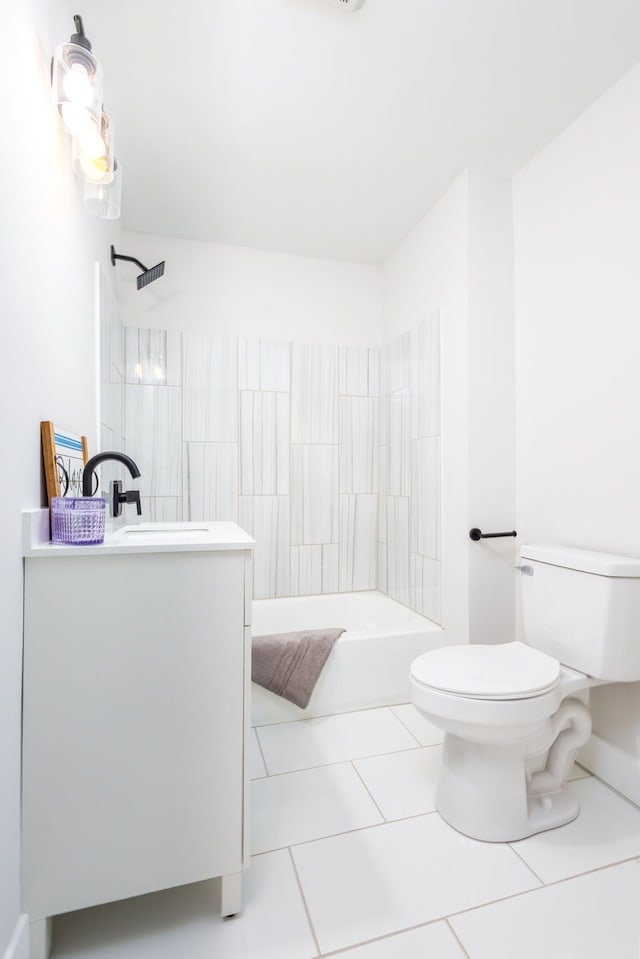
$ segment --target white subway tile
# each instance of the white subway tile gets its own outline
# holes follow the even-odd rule
[[[185,445],[184,464],[184,480],[185,512],[187,520],[219,520],[238,521],[237,443],[209,443],[189,442]]]
[[[289,394],[268,392],[240,391],[240,447],[241,495],[286,495],[289,491],[289,461],[290,457],[289,434]]]
[[[378,547],[377,585],[377,589],[386,593],[388,589],[387,574],[387,547],[386,543],[379,542]]]
[[[292,349],[291,422],[291,438],[293,443],[312,443],[325,444],[338,442],[338,347],[301,344],[294,344]]]
[[[256,541],[253,560],[254,582],[254,598],[259,599],[290,595],[290,502],[288,496],[241,496],[239,502],[239,523]]]
[[[340,350],[340,367],[339,390],[341,395],[372,397],[379,395],[379,350],[364,348],[342,346]]]
[[[124,331],[124,336],[126,367],[126,381],[130,384],[165,386],[181,386],[181,333],[156,329],[126,328]]]
[[[237,415],[238,397],[237,342],[234,338],[211,337],[185,333],[183,342],[184,360],[183,400],[184,404],[184,440],[232,442],[237,442]]]
[[[378,498],[378,538],[380,542],[387,543],[387,495],[388,485],[387,481],[388,459],[386,446],[379,446],[379,482],[378,489],[379,493]]]
[[[410,496],[409,441],[410,411],[410,400],[409,389],[391,395],[389,403],[388,446],[388,494],[398,496]]]
[[[291,546],[291,595],[313,595],[322,593],[322,545],[312,545],[310,546]]]
[[[238,341],[238,388],[241,390],[260,390],[260,341],[256,339],[239,338]]]
[[[409,606],[409,497],[393,496],[387,496],[387,531],[388,535],[387,554],[387,564],[388,592],[390,596]]]
[[[410,576],[412,593],[414,598],[413,609],[435,622],[442,625],[442,565],[440,561],[429,559],[411,552],[410,557]]]
[[[151,497],[141,496],[142,518],[143,522],[173,522],[182,520],[182,497]]]
[[[291,495],[292,499],[292,545],[308,545],[338,542],[338,509],[337,498],[338,476],[338,447],[333,445],[292,445]]]
[[[387,371],[387,386],[390,393],[406,389],[410,386],[410,336],[408,332],[390,342],[386,353],[388,366]]]
[[[291,344],[287,342],[260,340],[260,388],[265,391],[290,392]]]
[[[340,572],[339,585],[340,591],[375,589],[377,582],[377,494],[372,494],[340,495]]]
[[[440,438],[436,436],[411,441],[412,474],[411,491],[411,535],[410,546],[411,550],[431,559],[441,559],[441,480],[440,457]]]
[[[376,493],[378,488],[378,399],[347,396],[340,398],[340,434],[339,455],[340,493]]]
[[[141,472],[139,487],[143,495],[160,496],[182,495],[181,440],[181,391],[179,387],[167,387],[126,385],[125,394],[126,449],[136,462]]]

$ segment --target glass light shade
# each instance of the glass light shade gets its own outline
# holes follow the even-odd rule
[[[120,163],[114,160],[114,173],[110,181],[105,183],[94,182],[84,179],[84,207],[90,214],[106,219],[116,219],[120,216],[121,208],[122,176],[122,171]]]
[[[90,130],[99,131],[103,96],[103,73],[101,65],[89,50],[78,44],[69,42],[61,44],[56,48],[52,64],[52,80],[53,98],[63,119],[68,132],[75,136],[84,135]]]
[[[94,129],[88,129],[83,133],[73,138],[72,147],[72,165],[76,174],[93,183],[105,184],[110,183],[114,176],[114,125],[108,114],[102,113],[99,133]]]

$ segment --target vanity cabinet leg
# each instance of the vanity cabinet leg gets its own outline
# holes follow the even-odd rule
[[[241,912],[242,904],[242,872],[220,876],[220,894],[221,916],[227,918],[236,915]]]
[[[49,959],[52,942],[52,917],[46,917],[38,920],[31,920],[29,923],[29,959]]]

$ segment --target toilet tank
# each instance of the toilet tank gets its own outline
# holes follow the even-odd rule
[[[521,547],[522,565],[533,569],[533,575],[522,575],[523,612],[526,643],[556,658],[560,663],[597,678],[612,681],[640,681],[640,559],[559,546],[530,545]]]

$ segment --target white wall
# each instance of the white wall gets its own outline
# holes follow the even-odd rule
[[[379,347],[381,343],[380,269],[376,266],[315,259],[218,244],[128,232],[123,234],[122,247],[115,252],[137,257],[147,268],[162,260],[166,263],[164,276],[142,291],[137,291],[135,281],[139,269],[133,264],[116,261],[125,325],[224,336],[238,336],[358,346]]]
[[[497,642],[513,630],[513,540],[474,544],[468,538],[469,527],[479,525],[487,531],[514,528],[513,418],[513,317],[511,207],[510,181],[474,173],[463,174],[385,263],[383,272],[384,338],[396,337],[435,310],[440,310],[442,367],[442,494],[443,622],[451,642]]]
[[[640,556],[640,287],[638,265],[640,233],[640,65],[619,82],[516,176],[514,184],[517,336],[518,428],[517,456],[518,522],[523,541],[550,542]],[[594,730],[629,756],[640,757],[640,685],[627,685],[593,692]]]
[[[469,225],[468,408],[469,527],[478,527],[485,532],[517,530],[515,502],[515,391],[512,185],[510,180],[471,172],[469,176]],[[515,618],[515,589],[519,537],[473,541],[467,540],[469,555],[469,616],[471,641],[481,643],[505,642],[512,637]]]
[[[50,103],[49,62],[55,44],[72,33],[73,22],[68,5],[62,0],[22,0],[18,3],[2,5],[2,36],[8,38],[0,64],[0,80],[3,90],[3,143],[0,182],[1,229],[0,234],[0,354],[2,366],[0,381],[0,417],[3,439],[3,468],[0,472],[0,704],[0,955],[8,947],[20,915],[19,878],[20,714],[22,637],[22,577],[21,510],[41,506],[43,499],[39,422],[44,418],[88,436],[91,448],[95,449],[96,395],[93,282],[95,260],[108,258],[109,233],[103,224],[84,215],[80,208],[69,162],[68,147]],[[25,947],[13,940],[17,953]]]

